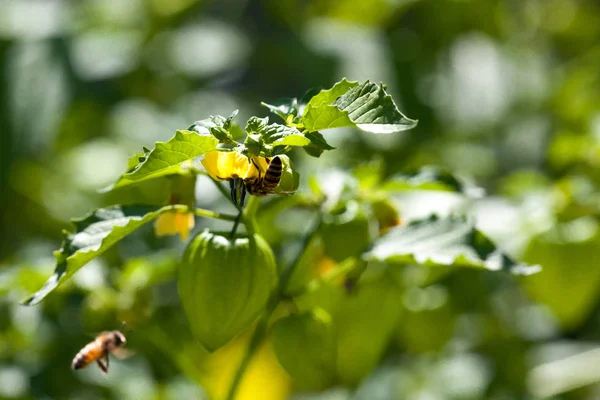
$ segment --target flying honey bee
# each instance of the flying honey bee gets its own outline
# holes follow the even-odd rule
[[[95,340],[87,344],[82,350],[77,353],[72,362],[72,369],[75,370],[83,368],[95,361],[104,373],[108,373],[109,361],[109,354],[111,353],[115,354],[118,358],[122,358],[127,357],[122,348],[126,343],[125,335],[119,331],[115,330],[113,331],[106,331],[99,334],[95,339]]]
[[[280,157],[276,156],[272,159],[266,158],[266,162],[269,164],[263,176],[260,166],[253,160],[251,160],[259,172],[257,177],[246,178],[242,180],[238,178],[230,180],[231,194],[234,203],[239,207],[243,206],[244,204],[246,193],[257,196],[262,197],[274,192],[281,180],[283,168],[282,162]],[[236,196],[240,191],[240,197]],[[291,192],[279,192],[282,193],[293,193]]]

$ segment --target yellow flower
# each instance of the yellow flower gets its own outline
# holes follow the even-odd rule
[[[231,152],[214,151],[206,154],[202,162],[207,172],[213,179],[221,181],[233,178],[246,178],[252,165],[247,157],[235,151]]]
[[[158,217],[154,223],[155,233],[158,236],[162,236],[178,234],[182,240],[186,240],[190,232],[194,227],[195,222],[193,214],[188,212],[174,211],[168,211]]]
[[[214,179],[220,181],[236,178],[246,179],[258,176],[258,170],[255,165],[260,166],[263,175],[269,165],[264,157],[253,157],[251,162],[249,158],[235,151],[228,152],[218,151],[214,151],[206,154],[202,162],[208,174]]]

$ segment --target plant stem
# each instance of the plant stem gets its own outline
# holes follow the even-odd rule
[[[240,220],[242,219],[242,215],[243,213],[242,209],[239,209],[239,212],[237,217],[234,222],[231,233],[230,234],[230,238],[232,241],[235,237],[236,232],[239,225]]]
[[[258,225],[256,221],[256,215],[260,202],[260,198],[256,196],[251,196],[243,212],[243,220],[247,231],[249,235],[252,235],[259,232]]]
[[[318,232],[320,226],[321,220],[321,213],[319,212],[313,226],[304,237],[302,243],[301,249],[296,256],[291,262],[290,265],[283,269],[280,276],[280,287],[281,297],[284,297],[284,292],[286,288],[287,284],[289,280],[292,276],[294,271],[311,242],[316,236]]]
[[[213,211],[200,208],[194,208],[184,205],[176,204],[178,205],[171,205],[171,208],[176,211],[187,212],[191,212],[200,217],[218,219],[232,221],[236,220],[237,216],[229,214],[221,213]]]

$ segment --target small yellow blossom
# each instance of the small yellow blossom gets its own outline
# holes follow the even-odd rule
[[[158,236],[164,236],[178,234],[182,240],[186,240],[190,232],[194,227],[195,222],[193,214],[188,212],[174,211],[168,211],[158,217],[154,223],[155,233]]]
[[[259,175],[256,165],[260,166],[262,176],[269,165],[264,157],[252,157],[253,162],[247,157],[235,151],[228,152],[218,151],[214,151],[206,154],[202,162],[208,174],[214,179],[220,181],[236,178],[240,178],[244,179],[256,177]]]

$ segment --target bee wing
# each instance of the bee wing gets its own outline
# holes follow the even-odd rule
[[[111,353],[117,358],[121,360],[123,360],[129,358],[135,354],[135,352],[131,350],[123,348],[115,348],[117,349],[113,349]]]

